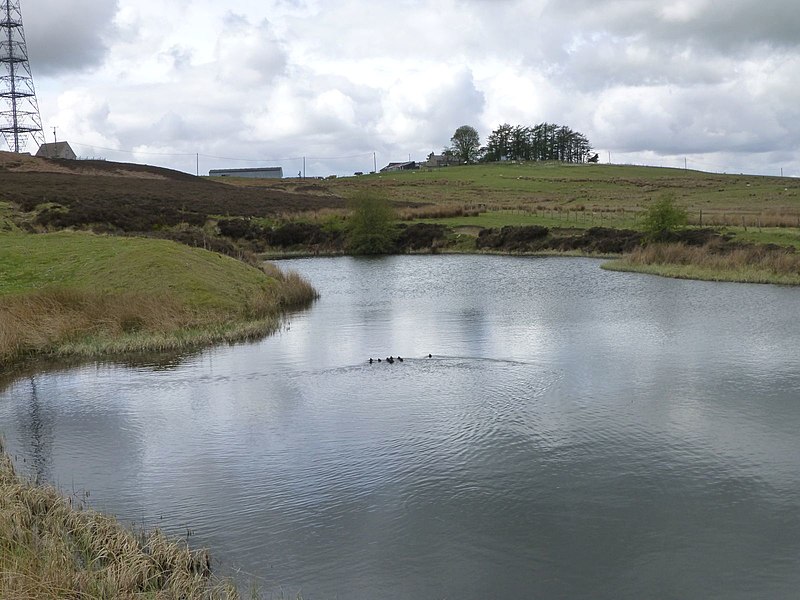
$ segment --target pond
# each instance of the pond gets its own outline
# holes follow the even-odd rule
[[[0,393],[0,431],[22,470],[58,484],[69,494],[89,490],[91,505],[137,525],[156,526],[212,549],[217,570],[259,585],[266,595],[319,599],[496,598],[796,598],[800,584],[800,290],[785,287],[695,282],[602,271],[595,259],[406,256],[377,259],[336,258],[284,261],[311,280],[323,295],[311,310],[295,315],[280,333],[256,343],[220,347],[172,361],[155,360],[135,365],[98,364],[37,374],[7,385]],[[391,355],[404,361],[367,363]]]

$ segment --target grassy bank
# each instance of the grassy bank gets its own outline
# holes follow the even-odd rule
[[[187,599],[233,599],[239,597],[233,584],[212,578],[210,557],[205,550],[191,551],[185,544],[168,539],[159,531],[135,533],[123,527],[114,519],[84,508],[79,501],[67,498],[51,487],[35,485],[16,475],[11,462],[0,444],[0,597],[21,600],[44,600],[60,598],[101,599],[111,598],[132,599],[178,598]]]
[[[742,247],[723,251],[717,246],[713,244],[698,247],[693,247],[682,244],[652,244],[637,249],[621,258],[604,264],[603,268],[611,270],[646,273],[669,277],[713,281],[725,281],[751,283],[766,283],[790,285],[800,285],[800,254],[780,249],[761,247]]]
[[[168,241],[101,236],[82,233],[64,232],[44,235],[0,233],[0,363],[8,363],[31,355],[90,356],[113,353],[171,350],[262,335],[275,329],[286,311],[306,306],[317,296],[312,287],[296,274],[285,274],[272,266],[267,272],[231,258]]]

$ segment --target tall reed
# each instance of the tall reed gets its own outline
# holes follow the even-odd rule
[[[159,530],[137,533],[127,529],[114,519],[83,507],[80,500],[64,496],[52,487],[33,484],[17,475],[9,458],[0,444],[0,597],[19,600],[44,600],[68,598],[87,600],[114,598],[139,599],[233,600],[240,598],[233,583],[212,577],[210,556],[206,550],[190,550],[185,543],[168,539]]]
[[[766,246],[729,246],[713,242],[704,246],[689,246],[682,244],[650,244],[636,249],[619,260],[609,264],[609,268],[620,270],[636,270],[687,278],[766,283],[800,284],[800,255],[792,250]]]
[[[288,311],[305,307],[318,296],[314,288],[296,272],[284,273],[273,265],[265,268],[269,277],[262,289],[246,298],[240,306],[228,311],[199,308],[180,301],[176,295],[168,293],[148,294],[135,292],[101,293],[89,290],[51,287],[27,293],[0,297],[0,364],[34,354],[93,355],[124,352],[177,350],[186,347],[236,339],[245,339],[269,333],[279,326],[281,315]]]
[[[463,204],[445,203],[447,204],[427,205],[423,206],[402,208],[396,212],[400,220],[407,221],[419,219],[433,219],[477,216],[487,209],[482,205],[467,205]]]

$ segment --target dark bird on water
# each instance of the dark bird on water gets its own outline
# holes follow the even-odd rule
[[[403,362],[403,359],[399,356],[398,355],[397,359],[399,362]]]
[[[432,354],[429,353],[428,356],[428,358],[432,358]]]
[[[373,362],[374,362],[372,358],[369,359],[369,364],[373,364]]]

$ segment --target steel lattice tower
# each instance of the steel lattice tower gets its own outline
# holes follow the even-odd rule
[[[0,0],[0,77],[0,131],[12,152],[19,152],[25,148],[28,136],[39,145],[44,143],[44,135],[28,58],[20,7],[20,0]]]

